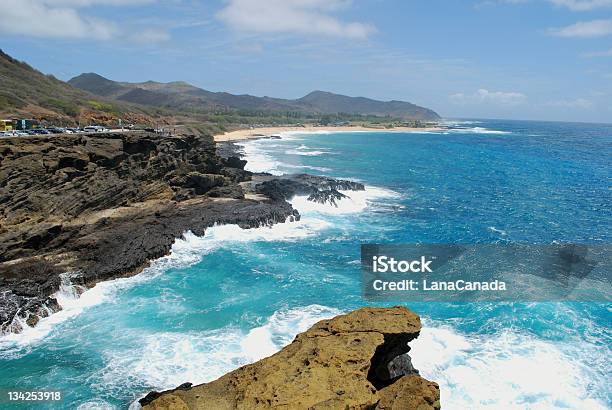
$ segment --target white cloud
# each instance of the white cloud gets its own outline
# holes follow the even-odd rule
[[[576,11],[588,11],[600,8],[612,7],[612,0],[548,0],[555,5],[565,7],[571,10]]]
[[[70,38],[91,38],[105,40],[112,38],[118,29],[111,23],[80,16],[75,9],[60,7],[51,7],[45,2],[38,0],[1,0],[0,5],[0,31],[9,34],[39,37]]]
[[[573,100],[562,100],[550,101],[545,105],[552,107],[566,108],[577,109],[588,109],[592,107],[593,103],[589,100],[582,98],[578,98]]]
[[[366,38],[375,31],[375,27],[369,24],[357,22],[343,22],[329,15],[349,6],[351,2],[346,0],[269,0],[265,1],[255,0],[229,0],[228,4],[217,14],[218,18],[236,30],[257,33],[281,33],[362,39]]]
[[[515,92],[490,91],[486,89],[478,89],[475,93],[471,94],[458,93],[450,96],[451,101],[457,104],[494,104],[506,106],[513,106],[521,104],[528,98],[524,93]]]
[[[612,48],[608,50],[594,52],[584,53],[583,56],[586,57],[612,57]]]
[[[115,23],[82,15],[77,8],[98,5],[123,6],[144,4],[154,0],[0,0],[0,32],[5,34],[47,38],[84,39],[106,40],[121,38],[138,41],[142,38],[151,41],[159,41],[167,38],[168,34],[159,29],[155,35],[150,28],[133,36],[118,27]]]
[[[583,22],[578,22],[569,26],[561,28],[550,29],[549,33],[555,36],[573,38],[589,38],[600,37],[612,34],[612,19],[603,19],[599,20],[595,20]]]

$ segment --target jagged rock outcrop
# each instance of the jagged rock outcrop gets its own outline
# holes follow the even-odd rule
[[[100,281],[138,272],[152,260],[168,254],[175,240],[188,231],[202,236],[206,229],[216,224],[234,224],[248,228],[299,219],[299,213],[285,200],[298,193],[313,194],[313,200],[323,201],[332,189],[364,189],[357,183],[304,175],[281,177],[255,175],[243,169],[246,163],[231,149],[220,155],[212,137],[202,135],[164,136],[146,132],[87,135],[82,134],[0,139],[0,333],[21,330],[24,320],[29,326],[60,308],[53,296],[63,282],[59,274],[70,273],[70,283],[87,288]],[[330,201],[339,196],[332,192]]]
[[[75,284],[90,286],[99,281],[137,272],[151,260],[167,254],[174,240],[189,230],[199,234],[216,223],[235,223],[245,228],[286,221],[288,217],[300,217],[285,201],[242,201],[244,194],[239,183],[250,178],[250,173],[243,170],[245,161],[235,157],[222,158],[217,155],[214,140],[209,136],[163,136],[151,133],[118,133],[93,135],[56,135],[47,137],[8,138],[0,140],[0,331],[19,331],[20,322],[25,321],[30,324],[60,308],[51,295],[58,290],[61,283],[60,272],[76,272],[70,280]]]
[[[86,211],[90,212],[155,199],[186,199],[203,194],[215,187],[235,184],[219,174],[226,165],[216,156],[213,138],[206,136],[187,136],[165,137],[147,133],[118,133],[106,135],[66,135],[45,137],[2,139],[0,145],[0,227],[12,226],[28,222],[39,222],[78,216]],[[6,259],[12,255],[3,252],[0,257]]]
[[[254,191],[276,200],[287,200],[297,195],[308,195],[310,200],[322,203],[330,203],[335,205],[336,201],[345,197],[339,190],[363,191],[365,188],[363,184],[357,182],[346,180],[339,180],[326,177],[303,174],[294,174],[296,175],[274,176],[259,175],[253,179]]]
[[[390,378],[391,370],[383,371],[396,356],[392,354],[406,355],[409,349],[407,342],[417,337],[421,328],[420,319],[416,314],[403,307],[388,308],[365,308],[328,320],[321,321],[305,332],[297,336],[293,342],[274,355],[231,372],[212,382],[196,386],[186,383],[174,390],[150,393],[139,401],[146,410],[193,409],[219,410],[242,409],[370,409],[417,410],[440,409],[440,398],[438,385],[419,376],[411,364],[404,368],[398,367],[398,363],[392,364],[394,375]]]

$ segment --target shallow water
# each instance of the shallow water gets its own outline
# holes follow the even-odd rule
[[[360,297],[359,268],[359,244],[368,242],[389,243],[551,243],[556,242],[609,243],[612,235],[611,192],[612,125],[503,121],[484,121],[476,123],[456,123],[457,129],[442,133],[324,133],[312,135],[290,134],[281,139],[244,142],[250,170],[278,173],[304,172],[360,180],[369,188],[341,201],[338,207],[315,204],[298,197],[291,201],[303,216],[301,221],[245,231],[235,226],[214,227],[202,239],[189,233],[175,243],[171,256],[160,259],[138,276],[101,283],[76,300],[65,293],[61,303],[67,308],[21,335],[13,335],[0,340],[0,389],[33,389],[64,390],[64,408],[124,408],[150,390],[170,388],[187,381],[197,383],[213,380],[230,370],[273,353],[317,321],[366,304]],[[611,305],[590,303],[487,303],[471,304],[413,303],[407,305],[423,317],[425,327],[419,339],[411,343],[414,363],[424,376],[440,383],[444,408],[539,409],[604,409],[612,406],[609,386]]]

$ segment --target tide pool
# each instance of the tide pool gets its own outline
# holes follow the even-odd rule
[[[608,244],[612,238],[612,195],[611,191],[612,125],[506,121],[453,122],[450,131],[423,133],[349,133],[289,134],[280,139],[242,142],[248,169],[278,174],[302,172],[357,180],[367,185],[365,192],[349,192],[337,207],[312,203],[300,196],[291,200],[302,216],[302,221],[246,230],[233,226],[211,227],[203,238],[189,233],[175,243],[171,255],[160,259],[138,276],[101,283],[75,300],[67,284],[62,295],[65,309],[22,334],[0,338],[0,390],[62,390],[66,396],[63,403],[40,408],[125,409],[149,391],[171,388],[185,382],[200,383],[213,380],[230,370],[272,354],[317,321],[367,304],[360,298],[360,243],[575,243]],[[411,343],[413,362],[423,376],[440,384],[443,408],[538,409],[606,409],[612,406],[609,378],[611,362],[611,305],[590,303],[482,303],[476,304],[410,303],[406,305],[421,315],[425,326],[419,338]]]

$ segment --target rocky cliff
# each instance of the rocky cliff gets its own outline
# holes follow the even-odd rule
[[[418,337],[421,326],[419,316],[403,307],[388,308],[365,308],[328,320],[321,321],[305,332],[298,335],[293,342],[274,355],[231,372],[212,382],[196,386],[186,383],[171,391],[150,393],[140,401],[144,408],[150,410],[171,410],[204,409],[208,410],[253,409],[354,409],[417,410],[440,409],[440,397],[438,385],[421,377],[411,363],[408,342]]]
[[[118,133],[91,135],[70,135],[0,139],[0,332],[17,332],[60,308],[52,294],[58,291],[63,277],[84,288],[92,286],[99,281],[136,273],[151,260],[168,254],[174,241],[187,231],[202,235],[207,228],[215,224],[235,224],[247,228],[299,219],[299,215],[285,199],[295,193],[317,193],[319,202],[333,197],[332,187],[350,187],[363,190],[363,185],[323,178],[299,176],[284,177],[281,184],[269,175],[254,175],[244,170],[246,161],[231,155],[219,156],[212,137],[199,135],[162,136],[151,133]]]

